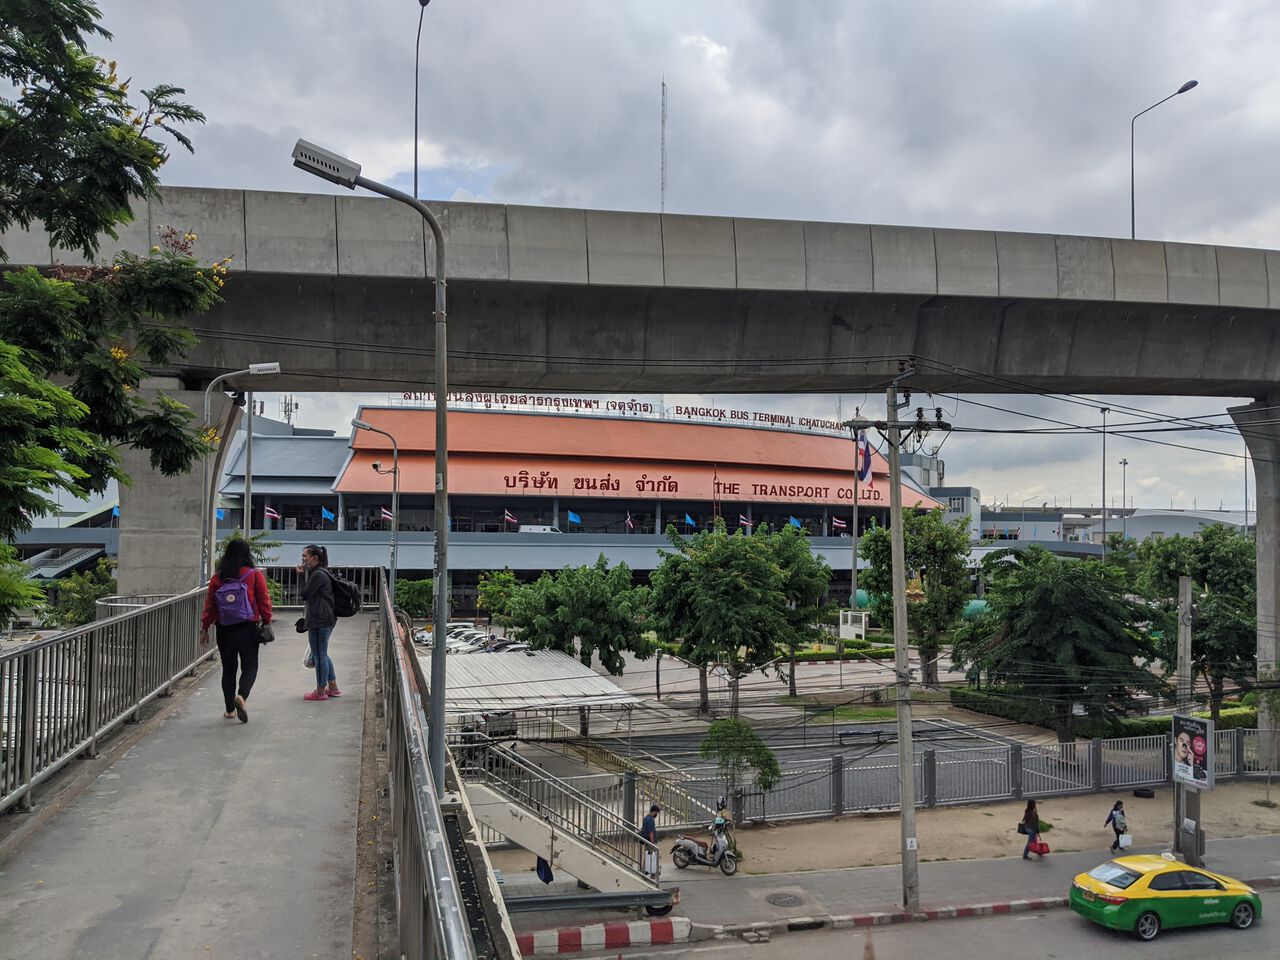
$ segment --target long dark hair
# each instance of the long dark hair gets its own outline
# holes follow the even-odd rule
[[[1033,816],[1038,817],[1038,812],[1036,802],[1035,800],[1028,800],[1024,813],[1024,821]]]
[[[311,544],[303,548],[304,551],[318,558],[318,566],[325,568],[329,566],[327,553],[327,549],[323,546]]]
[[[242,568],[255,566],[251,550],[247,541],[238,536],[230,539],[218,564],[217,573],[220,580],[225,581],[239,577]]]

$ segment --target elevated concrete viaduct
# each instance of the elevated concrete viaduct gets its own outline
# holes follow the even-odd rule
[[[1254,397],[1261,403],[1232,410],[1255,457],[1259,496],[1259,655],[1274,664],[1280,563],[1276,498],[1280,495],[1280,432],[1265,407],[1280,396],[1280,251],[1074,236],[447,203],[435,204],[449,243],[450,376],[454,389],[727,392],[845,391],[879,386],[903,358],[916,360],[913,388],[978,392],[1045,391]],[[162,224],[199,234],[198,257],[234,257],[224,305],[195,323],[202,342],[162,383],[199,390],[213,375],[264,359],[281,361],[280,378],[255,378],[256,389],[331,390],[430,389],[433,248],[419,217],[400,205],[377,198],[169,187],[121,235],[120,248],[144,252]],[[49,264],[56,258],[43,234],[12,231],[1,239],[13,263]],[[168,517],[122,517],[123,526],[141,522],[196,528],[196,518],[176,509]],[[192,582],[195,556],[165,558],[176,588]],[[150,480],[143,475],[132,495],[144,499]],[[120,578],[125,588],[132,559],[125,557]]]

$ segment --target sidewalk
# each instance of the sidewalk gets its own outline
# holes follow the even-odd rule
[[[249,724],[223,719],[218,664],[181,698],[174,713],[152,730],[23,847],[0,865],[0,953],[5,957],[131,957],[339,958],[351,956],[356,824],[368,617],[341,620],[329,646],[344,697],[324,703],[304,703],[302,693],[314,687],[314,672],[302,668],[306,638],[282,628],[275,643],[262,648],[259,675],[249,702]]]

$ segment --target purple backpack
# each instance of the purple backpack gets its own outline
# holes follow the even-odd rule
[[[226,626],[253,621],[257,618],[250,599],[251,588],[249,582],[253,575],[252,571],[246,576],[224,581],[214,593],[218,624]]]

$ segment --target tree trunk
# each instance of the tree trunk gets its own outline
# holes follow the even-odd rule
[[[1074,741],[1073,728],[1073,705],[1070,701],[1065,704],[1056,704],[1051,722],[1059,743],[1068,743]]]
[[[927,641],[922,641],[919,650],[922,673],[922,682],[927,687],[938,687],[938,676],[937,659],[939,652],[936,639],[931,639]]]
[[[1222,701],[1224,694],[1225,677],[1220,676],[1209,676],[1210,700],[1210,706],[1211,718],[1216,727],[1219,720]]]
[[[739,676],[735,669],[730,676],[730,715],[732,719],[737,719],[739,715]]]
[[[580,706],[578,709],[579,715],[580,735],[583,737],[589,737],[589,724],[590,708],[587,706]]]
[[[797,656],[797,649],[794,644],[791,648],[790,668],[788,680],[789,692],[789,696],[793,699],[797,697],[796,678]]]
[[[698,714],[705,715],[710,713],[707,668],[706,663],[699,666],[699,699]]]

